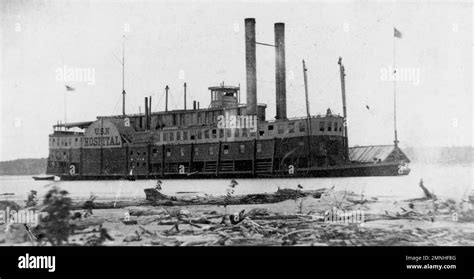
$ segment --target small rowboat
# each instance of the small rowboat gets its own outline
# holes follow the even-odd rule
[[[32,178],[35,180],[54,180],[54,175],[52,176],[33,176]]]

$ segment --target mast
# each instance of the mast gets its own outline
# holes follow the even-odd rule
[[[311,148],[310,135],[312,134],[311,129],[311,119],[309,103],[308,90],[307,74],[307,70],[304,59],[303,61],[302,59],[303,69],[304,78],[305,94],[306,105],[307,117],[307,126],[308,126],[307,130],[308,150],[308,167],[312,166],[311,165]]]
[[[308,132],[310,132],[311,128],[311,119],[309,103],[308,91],[307,76],[307,70],[304,59],[302,62],[303,66],[304,80],[305,92],[306,108],[308,120]]]
[[[123,35],[122,50],[123,50],[122,53],[122,112],[125,117],[125,96],[126,94],[124,86],[124,69],[125,65],[124,50],[125,35]]]
[[[393,96],[394,100],[394,143],[395,147],[397,147],[399,142],[398,140],[397,131],[397,126],[396,107],[396,102],[397,104],[396,97],[396,76],[397,72],[396,67],[396,50],[395,46],[396,46],[395,40],[396,38],[395,34],[394,34],[393,39],[393,59],[394,63],[393,78],[394,84],[393,82],[394,88]],[[395,27],[394,29],[394,32],[396,31]]]
[[[343,64],[342,63],[342,57],[339,57],[338,63],[340,70],[341,87],[342,97],[343,108],[344,126],[344,133],[345,153],[346,159],[349,159],[349,148],[348,139],[347,118],[346,103],[345,82],[345,69]]]
[[[166,94],[165,109],[166,112],[168,112],[168,93],[169,87],[167,84],[165,88]]]
[[[186,91],[187,85],[185,81],[184,86],[184,110],[188,109],[186,107]]]

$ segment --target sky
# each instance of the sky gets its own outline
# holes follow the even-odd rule
[[[164,110],[164,86],[170,86],[169,109],[183,109],[183,82],[187,83],[188,109],[196,99],[205,108],[211,100],[208,87],[223,83],[242,87],[241,101],[245,101],[245,61],[244,18],[255,18],[257,42],[274,44],[273,23],[285,22],[286,32],[287,107],[289,117],[298,117],[306,114],[302,65],[303,58],[308,69],[308,83],[311,114],[325,113],[327,108],[342,115],[341,88],[337,60],[341,57],[346,70],[346,85],[349,145],[391,144],[393,140],[393,101],[394,81],[390,74],[395,62],[399,75],[396,81],[398,134],[401,146],[453,146],[472,145],[473,15],[472,4],[468,1],[221,1],[104,1],[19,1],[7,0],[0,3],[0,59],[0,160],[48,157],[48,135],[52,133],[52,126],[65,118],[65,107],[68,122],[96,120],[96,116],[121,114],[122,70],[121,62],[123,38],[125,34],[125,87],[127,94],[126,113],[137,113],[146,96],[153,96],[153,111]],[[275,117],[275,53],[272,47],[257,45],[257,101],[267,104],[267,120]],[[394,38],[394,26],[401,32],[402,38]],[[66,93],[65,84],[76,90]],[[66,75],[71,70],[77,75]]]

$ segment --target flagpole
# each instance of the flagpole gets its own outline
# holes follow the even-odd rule
[[[394,143],[396,146],[397,142],[397,137],[396,118],[396,42],[395,40],[396,38],[394,33],[393,40],[393,63],[394,67],[393,72],[393,87],[394,113]]]
[[[67,87],[66,90],[64,94],[64,122],[66,125],[67,121],[67,98],[66,100],[67,96]]]

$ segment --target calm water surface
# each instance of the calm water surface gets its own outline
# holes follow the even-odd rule
[[[458,200],[471,191],[474,179],[473,174],[474,167],[470,165],[429,165],[411,164],[412,171],[409,176],[393,177],[363,177],[341,178],[307,178],[285,179],[237,179],[239,184],[236,188],[235,195],[255,193],[275,192],[278,188],[295,188],[299,183],[306,189],[316,189],[335,186],[335,190],[349,190],[369,196],[373,196],[398,199],[415,198],[423,196],[422,192],[418,185],[420,178],[424,179],[424,185],[439,196],[452,198]],[[86,199],[92,194],[97,195],[99,200],[108,200],[141,199],[146,198],[143,189],[155,186],[156,180],[117,181],[35,181],[29,176],[0,176],[0,200],[6,199],[21,202],[25,200],[28,192],[32,190],[37,190],[41,198],[54,185],[68,191],[73,199]],[[202,179],[198,180],[163,180],[163,194],[178,196],[183,195],[224,195],[231,179]],[[14,193],[14,196],[1,196],[2,193]]]

